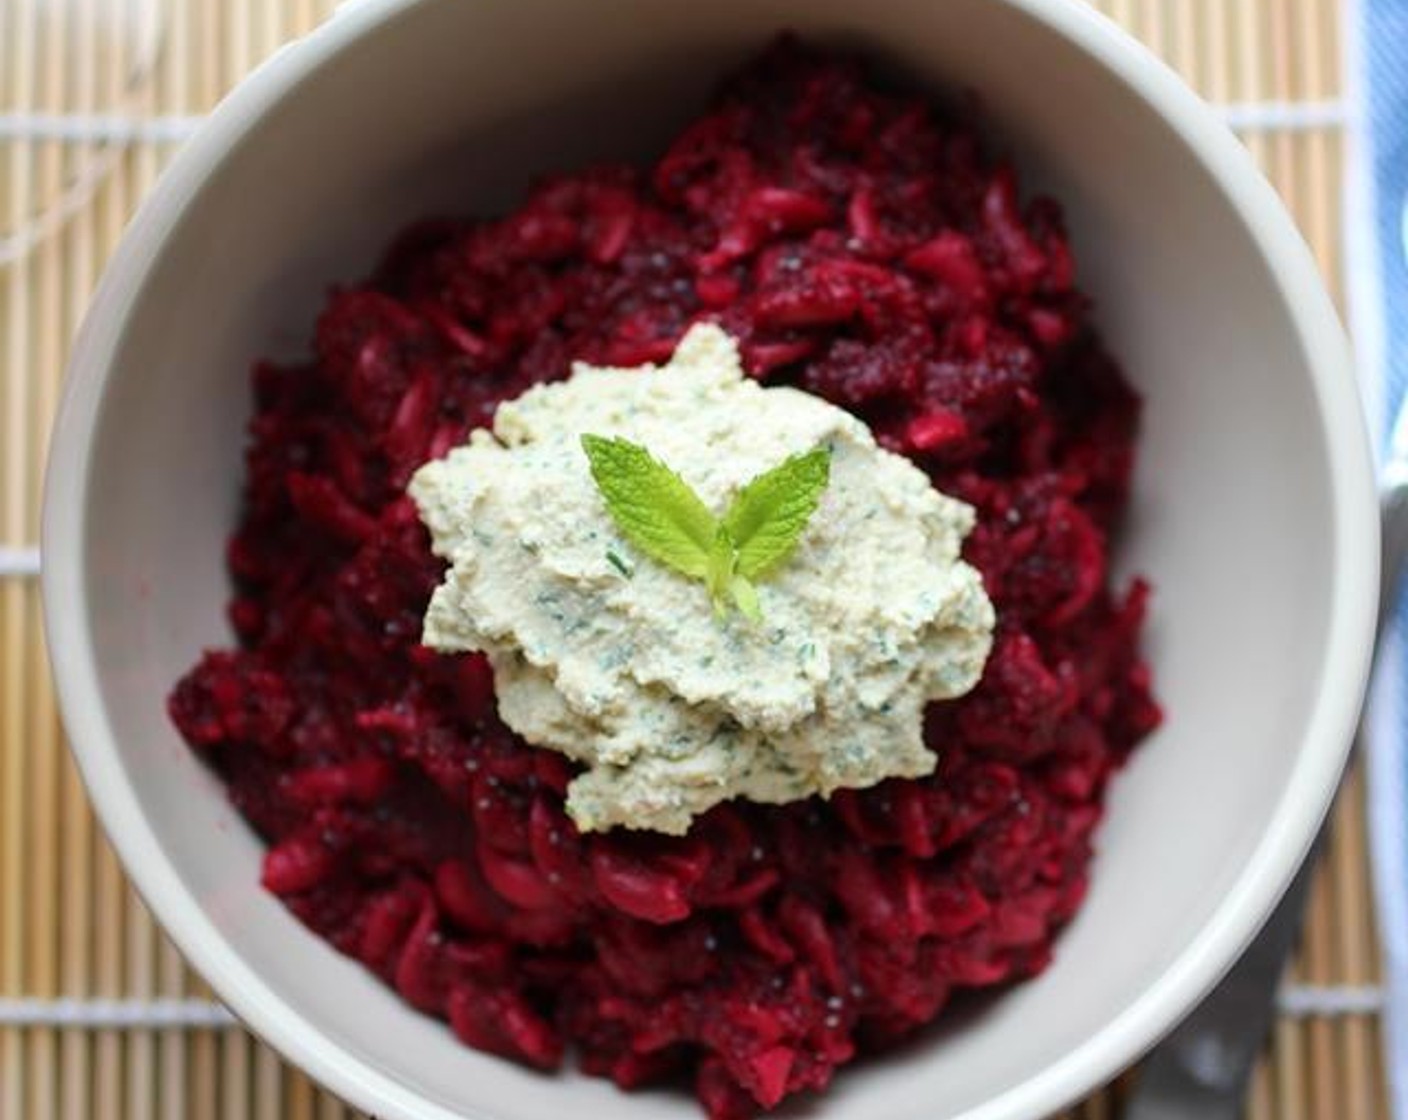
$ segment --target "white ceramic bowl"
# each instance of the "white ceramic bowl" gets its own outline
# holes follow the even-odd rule
[[[1060,1106],[1137,1056],[1206,990],[1249,938],[1304,852],[1340,773],[1365,677],[1376,584],[1376,521],[1369,455],[1342,335],[1305,247],[1232,136],[1163,66],[1080,4],[1059,0],[719,0],[694,5],[644,0],[368,0],[277,56],[235,92],[181,154],[135,222],[105,278],[79,342],[53,447],[43,538],[45,603],[65,715],[93,799],[132,877],[181,948],[241,1018],[297,1064],[362,1108],[395,1120],[696,1117],[696,1105],[679,1093],[630,1094],[573,1074],[549,1079],[468,1049],[305,930],[257,884],[260,846],[168,724],[162,698],[203,647],[227,641],[222,543],[235,518],[250,360],[302,347],[328,281],[357,275],[402,220],[439,207],[487,211],[507,206],[533,174],[605,155],[646,155],[695,112],[713,79],[783,26],[865,47],[916,82],[977,88],[1033,184],[1065,200],[1084,284],[1099,300],[1099,322],[1148,402],[1135,499],[1119,565],[1150,574],[1158,590],[1147,646],[1170,718],[1115,785],[1087,904],[1059,942],[1054,966],[958,1029],[843,1073],[811,1115],[871,1120],[1032,1118]]]

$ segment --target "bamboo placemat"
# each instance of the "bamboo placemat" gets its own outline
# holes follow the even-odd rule
[[[241,1031],[182,962],[133,893],[94,822],[62,738],[45,661],[35,570],[41,464],[69,343],[97,276],[135,206],[190,128],[252,65],[329,14],[334,0],[0,0],[0,694],[0,1120],[333,1120],[356,1115]],[[1225,112],[1299,221],[1338,300],[1343,294],[1342,175],[1345,141],[1340,0],[1098,0],[1098,7],[1148,43]],[[1302,947],[1283,991],[1280,1017],[1246,1105],[1252,1120],[1377,1120],[1387,1116],[1379,1040],[1379,967],[1366,866],[1363,783],[1356,772],[1347,781],[1314,891]],[[1069,1114],[1087,1120],[1115,1118],[1125,1078]]]

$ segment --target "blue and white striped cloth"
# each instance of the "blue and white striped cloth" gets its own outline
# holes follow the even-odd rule
[[[1351,265],[1350,278],[1352,324],[1370,419],[1381,448],[1387,448],[1394,419],[1408,404],[1408,0],[1359,0],[1351,5],[1350,100],[1353,154],[1346,213]],[[1408,599],[1405,595],[1387,638],[1371,702],[1367,738],[1370,832],[1381,935],[1385,953],[1385,1053],[1394,1117],[1408,1120]]]

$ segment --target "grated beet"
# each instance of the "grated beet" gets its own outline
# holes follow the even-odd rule
[[[476,1047],[551,1069],[570,1045],[586,1070],[628,1087],[685,1075],[714,1120],[743,1117],[828,1081],[839,1064],[915,1031],[958,991],[1024,979],[1047,964],[1055,934],[1079,905],[1107,778],[1160,717],[1137,645],[1148,589],[1110,590],[1106,542],[1126,499],[1139,403],[1091,329],[1056,204],[1020,201],[1012,169],[985,160],[975,131],[916,100],[870,89],[857,64],[782,41],[729,81],[712,109],[647,170],[605,167],[546,181],[517,212],[497,221],[432,221],[405,231],[367,284],[331,293],[307,365],[258,367],[243,519],[229,547],[239,651],[210,652],[172,692],[171,717],[270,845],[262,879],[307,924]],[[731,804],[714,809],[684,839],[626,833],[580,836],[562,811],[569,764],[521,742],[496,719],[491,677],[481,656],[441,657],[417,645],[422,613],[442,570],[402,489],[416,465],[443,453],[532,383],[566,377],[571,358],[624,366],[666,357],[692,320],[715,319],[738,337],[753,376],[800,386],[851,409],[981,515],[966,549],[999,609],[999,634],[982,684],[967,698],[931,709],[925,734],[941,758],[937,775],[783,807]]]

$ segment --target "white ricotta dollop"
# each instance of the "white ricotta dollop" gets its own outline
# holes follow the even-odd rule
[[[538,386],[498,409],[493,428],[417,471],[408,489],[449,571],[427,608],[422,641],[440,651],[485,651],[493,667],[500,717],[530,743],[562,752],[587,767],[568,789],[567,810],[583,831],[621,826],[680,834],[707,808],[732,797],[776,804],[933,772],[937,760],[921,739],[926,704],[960,695],[976,685],[990,647],[995,614],[976,570],[958,558],[974,519],[972,508],[935,490],[924,473],[907,460],[878,448],[867,426],[850,414],[798,389],[763,387],[744,376],[735,342],[715,325],[692,327],[666,366],[603,370],[578,363],[566,382]],[[832,448],[831,481],[793,556],[757,587],[764,619],[716,618],[705,587],[635,552],[620,536],[591,477],[581,434],[628,437],[681,474],[717,516],[746,482],[792,455],[825,443]]]

